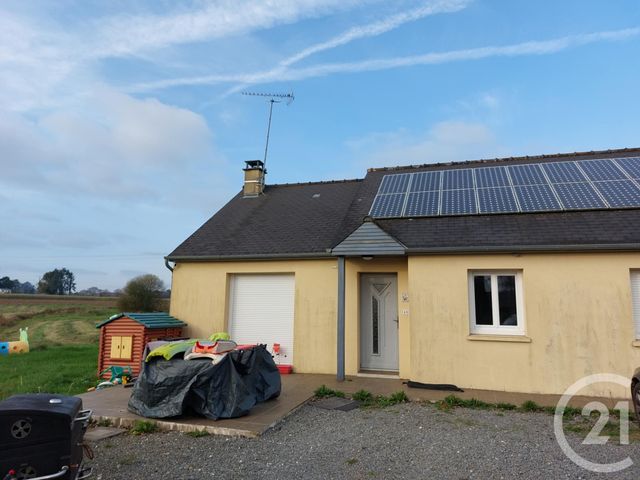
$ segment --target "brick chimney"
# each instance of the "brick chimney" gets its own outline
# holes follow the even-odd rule
[[[243,197],[256,197],[262,194],[264,189],[264,183],[266,171],[264,168],[264,163],[260,160],[253,160],[249,161],[245,161],[246,167],[243,169],[244,173],[244,178]]]

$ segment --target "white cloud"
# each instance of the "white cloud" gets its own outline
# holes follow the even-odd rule
[[[45,103],[50,104],[55,102],[48,98],[52,88],[60,83],[72,73],[78,62],[78,58],[71,53],[74,47],[65,32],[49,30],[45,27],[9,13],[0,11],[0,83],[3,87],[0,91],[0,104],[3,110],[26,110],[36,105]]]
[[[203,117],[188,110],[163,103],[155,99],[136,99],[105,87],[97,90],[82,101],[53,113],[24,115],[7,113],[0,115],[0,187],[7,206],[0,214],[0,244],[6,245],[8,258],[17,259],[40,273],[64,265],[78,272],[78,285],[84,287],[92,285],[113,288],[123,286],[125,279],[116,270],[124,266],[168,277],[161,256],[168,253],[241,187],[239,167],[236,184],[229,180],[226,162],[213,146],[212,134]],[[32,280],[32,273],[26,268],[4,264],[2,269],[23,280]],[[88,266],[113,273],[107,278],[98,278],[86,270]]]
[[[508,154],[508,149],[500,144],[492,130],[486,124],[461,121],[444,121],[435,124],[424,134],[418,135],[402,130],[391,132],[378,132],[356,139],[349,140],[346,144],[360,164],[369,167],[393,166],[469,160],[487,157],[494,157]]]
[[[32,189],[71,190],[76,194],[84,192],[105,196],[114,194],[133,196],[143,199],[158,196],[169,181],[161,176],[180,176],[198,164],[216,162],[216,154],[212,145],[212,135],[203,117],[188,110],[164,104],[155,99],[137,99],[103,87],[93,93],[77,108],[70,108],[43,115],[34,121],[29,121],[17,114],[0,117],[0,144],[3,154],[0,158],[0,167],[3,172],[0,183],[12,188]]]
[[[38,108],[56,108],[72,98],[85,94],[102,75],[99,68],[103,60],[111,58],[138,57],[156,63],[161,56],[157,54],[171,47],[248,34],[257,31],[346,11],[382,0],[247,0],[241,3],[234,0],[215,1],[195,2],[195,7],[179,7],[166,14],[123,14],[107,17],[98,15],[95,19],[77,18],[75,22],[55,23],[55,13],[48,18],[35,9],[31,15],[18,15],[0,5],[0,85],[0,105],[6,111],[26,111]]]
[[[98,26],[98,46],[94,53],[99,56],[116,56],[133,54],[150,49],[155,49],[178,44],[197,42],[246,33],[252,31],[266,29],[279,25],[294,23],[304,19],[314,18],[364,5],[378,0],[246,0],[240,3],[236,0],[222,0],[215,2],[209,2],[204,8],[188,11],[180,11],[165,15],[121,16],[101,21]]]
[[[498,109],[501,105],[501,100],[499,96],[493,93],[486,92],[480,96],[479,100],[479,104],[484,107],[493,110]]]

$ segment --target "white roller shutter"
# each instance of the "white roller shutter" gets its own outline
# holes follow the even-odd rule
[[[278,363],[287,364],[293,364],[293,331],[295,288],[294,274],[277,274],[251,275],[239,274],[232,276],[230,284],[229,309],[229,327],[231,338],[239,344],[252,344],[259,343],[266,344],[270,352],[274,343],[279,343],[281,347],[281,355]]]
[[[633,312],[633,318],[635,329],[635,338],[640,340],[640,272],[636,271],[631,273],[632,306]]]

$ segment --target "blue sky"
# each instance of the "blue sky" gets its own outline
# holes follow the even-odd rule
[[[250,0],[246,1],[90,0],[4,0],[0,5],[0,236],[0,274],[35,283],[44,271],[63,266],[75,271],[78,287],[118,288],[136,274],[154,273],[171,282],[162,259],[241,188],[243,161],[263,156],[267,102],[239,94],[244,91],[296,93],[293,104],[275,106],[267,183],[277,183],[363,177],[368,167],[639,146],[640,4],[635,0],[569,0],[559,1],[491,0]]]

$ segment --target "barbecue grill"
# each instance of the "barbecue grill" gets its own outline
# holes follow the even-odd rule
[[[83,452],[83,438],[91,416],[91,410],[82,410],[82,400],[76,397],[46,394],[27,394],[13,396],[0,403],[0,480],[54,480],[79,480],[87,478],[91,475],[91,468],[82,468]]]

